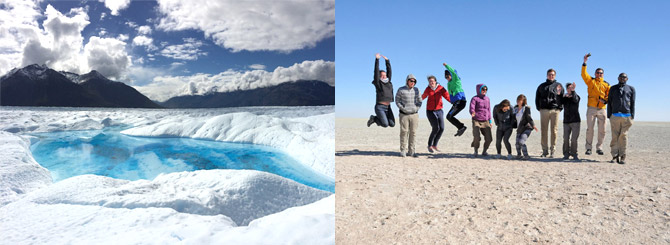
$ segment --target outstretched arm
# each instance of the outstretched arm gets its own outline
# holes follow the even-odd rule
[[[379,61],[380,55],[378,52],[375,56],[374,76],[373,78],[375,82],[380,80],[379,69]]]
[[[589,54],[586,54],[584,57],[584,62],[582,66],[581,73],[581,75],[584,81],[587,85],[588,86],[590,85],[591,81],[592,80],[590,75],[588,74],[587,69],[587,62]]]
[[[387,76],[389,79],[390,81],[392,78],[392,71],[390,61],[386,56],[381,56],[385,59],[386,69]]]

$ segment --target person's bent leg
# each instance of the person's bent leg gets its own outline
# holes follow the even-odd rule
[[[596,112],[597,109],[593,107],[587,107],[587,123],[586,138],[586,142],[585,146],[586,150],[590,150],[592,149],[592,145],[594,133],[595,120]]]
[[[487,121],[488,127],[482,128],[484,136],[484,142],[483,153],[486,153],[492,141],[492,133],[491,126]]]
[[[395,125],[395,118],[391,107],[389,104],[386,109],[386,115],[389,127],[394,127]]]
[[[435,113],[437,121],[437,125],[438,129],[435,135],[432,146],[437,147],[437,145],[443,133],[444,129],[444,114],[442,110],[441,109],[436,111],[435,112]]]
[[[550,110],[546,109],[542,109],[540,110],[541,128],[540,127],[541,135],[541,144],[543,152],[543,155],[546,155],[548,152],[548,141],[547,143],[548,135],[548,127],[550,114]]]
[[[472,124],[473,140],[471,144],[471,147],[475,148],[475,150],[479,148],[480,144],[480,140],[481,140],[480,136],[481,132],[480,131],[480,127],[478,127],[477,121],[473,120],[472,119]]]
[[[375,107],[375,113],[376,115],[374,119],[375,123],[379,126],[383,127],[387,127],[389,126],[389,122],[387,116],[387,112],[390,108],[391,107],[386,105],[380,104],[376,104]]]
[[[527,148],[527,146],[526,142],[528,138],[531,133],[531,130],[525,130],[521,137],[521,146],[524,156],[528,157],[529,156]]]
[[[452,106],[446,117],[448,121],[458,129],[460,129],[465,126],[465,125],[458,120],[455,116],[461,111],[465,108],[467,102],[465,100],[461,100],[452,105]]]

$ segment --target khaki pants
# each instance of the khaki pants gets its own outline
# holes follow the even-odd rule
[[[633,123],[632,117],[620,117],[612,115],[610,118],[611,129],[612,133],[612,138],[610,146],[611,148],[611,153],[613,157],[625,155],[627,146],[628,132]]]
[[[541,142],[543,153],[548,153],[549,149],[552,154],[555,150],[555,146],[557,141],[558,125],[558,121],[560,110],[556,109],[540,109],[541,119]],[[548,142],[548,134],[549,129],[551,132],[551,144],[549,147]]]
[[[481,139],[480,133],[484,135],[484,145],[482,153],[485,153],[489,147],[492,141],[492,139],[491,124],[487,121],[482,121],[472,120],[473,132],[473,142],[471,143],[471,147],[474,147],[476,151],[479,148]]]
[[[418,113],[408,115],[400,113],[400,151],[403,153],[407,153],[408,147],[409,144],[409,153],[415,153],[415,141],[416,131],[418,127],[418,119],[419,121]]]
[[[593,107],[587,107],[587,115],[586,146],[585,144],[587,150],[592,149],[592,145],[594,133],[594,125],[597,118],[598,124],[598,139],[596,147],[597,150],[602,150],[602,146],[605,136],[606,128],[605,130],[606,124],[606,109],[600,109]]]

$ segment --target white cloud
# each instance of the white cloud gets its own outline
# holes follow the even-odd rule
[[[153,44],[153,39],[149,37],[139,35],[141,36],[136,36],[133,40],[133,45],[138,46],[145,46],[148,52],[149,51],[153,51],[159,49],[154,45]]]
[[[107,8],[111,10],[111,14],[117,16],[115,15],[119,15],[119,11],[120,11],[128,7],[130,3],[130,0],[101,0],[99,1],[104,2],[104,4]]]
[[[126,43],[122,41],[112,38],[101,38],[92,36],[84,48],[84,53],[90,70],[96,70],[105,76],[112,79],[120,79],[124,76],[127,69],[131,64],[131,57],[126,53],[125,48]]]
[[[0,74],[4,74],[13,68],[20,66],[23,58],[23,50],[25,45],[31,40],[35,40],[39,44],[39,40],[42,35],[42,31],[39,27],[37,20],[42,16],[41,11],[36,3],[32,1],[14,0],[3,0],[1,5],[5,5],[0,10]]]
[[[136,28],[138,25],[134,22],[130,21],[126,21],[128,22],[125,22],[125,24],[132,28]]]
[[[251,69],[258,70],[263,70],[267,67],[265,65],[261,64],[254,64],[247,66]]]
[[[152,30],[150,26],[146,25],[142,26],[140,26],[136,28],[138,32],[138,35],[147,35],[151,34]]]
[[[163,56],[175,59],[188,60],[196,60],[200,56],[207,55],[207,52],[204,52],[199,49],[203,44],[201,41],[196,40],[192,38],[184,38],[184,44],[174,45],[165,46],[163,50],[160,51],[160,54]]]
[[[100,21],[101,20],[102,20],[106,17],[106,13],[105,12],[101,13]]]
[[[153,100],[163,101],[176,96],[198,94],[204,94],[210,92],[225,92],[241,90],[247,90],[277,85],[282,83],[300,80],[317,80],[326,82],[334,87],[335,83],[335,63],[330,61],[316,60],[314,61],[304,61],[301,63],[297,63],[289,67],[278,67],[273,71],[270,72],[262,70],[240,71],[228,70],[215,75],[207,74],[197,74],[190,76],[160,76],[154,77],[151,83],[141,86],[135,86],[136,89]]]
[[[118,38],[116,38],[122,41],[127,41],[129,38],[129,36],[125,34],[119,34]]]
[[[99,36],[103,36],[107,34],[107,32],[105,28],[100,28],[99,35]]]
[[[158,0],[158,11],[163,15],[159,20],[157,28],[168,31],[186,30],[188,29],[201,30],[218,45],[230,49],[234,52],[245,50],[254,51],[265,50],[287,52],[307,48],[314,47],[318,41],[335,36],[335,0],[264,1],[218,1],[196,0]]]

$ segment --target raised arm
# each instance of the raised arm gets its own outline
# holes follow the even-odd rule
[[[374,77],[373,75],[373,78],[375,82],[380,80],[379,69],[379,61],[380,55],[378,52],[375,56]]]
[[[581,75],[584,81],[587,85],[588,86],[590,86],[592,81],[591,76],[588,74],[587,69],[587,62],[590,55],[588,54],[587,53],[584,57],[584,62],[581,69]]]
[[[392,71],[390,61],[386,56],[382,56],[385,60],[386,69],[387,77],[389,78],[389,82],[392,78]]]

